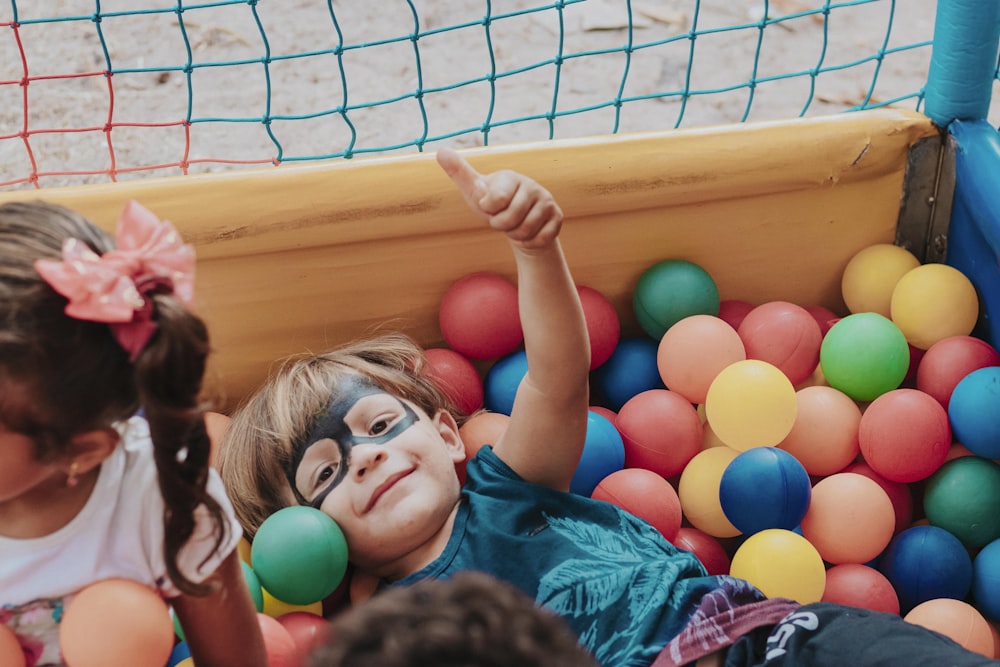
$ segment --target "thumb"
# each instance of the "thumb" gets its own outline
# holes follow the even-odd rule
[[[487,189],[482,175],[473,168],[471,164],[455,151],[447,148],[439,149],[436,156],[440,166],[456,185],[468,203],[475,209],[480,209],[479,202],[486,193]]]

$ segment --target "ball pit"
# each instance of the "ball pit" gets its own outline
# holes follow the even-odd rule
[[[871,401],[886,392],[898,388],[906,375],[910,364],[909,346],[903,333],[892,321],[874,312],[852,314],[841,319],[831,327],[823,339],[820,350],[820,366],[828,384],[857,401]]]
[[[859,425],[859,446],[865,461],[879,474],[890,480],[907,483],[927,478],[945,462],[952,440],[952,435],[947,413],[933,397],[914,389],[896,389],[881,395],[870,404],[862,415]]]
[[[468,358],[453,350],[446,348],[431,348],[424,351],[427,362],[426,373],[441,389],[458,409],[467,414],[471,414],[483,406],[484,396],[483,382],[477,369]]]
[[[658,345],[656,363],[661,378],[667,388],[681,395],[691,403],[698,404],[704,403],[711,383],[721,371],[729,365],[747,358],[743,341],[735,329],[719,317],[708,315],[693,315],[680,320],[664,333]]]
[[[306,605],[319,602],[335,590],[345,575],[347,567],[347,544],[342,532],[334,520],[320,510],[305,506],[290,506],[273,513],[260,526],[253,540],[251,553],[254,570],[264,590],[279,600],[292,605]]]
[[[688,463],[701,449],[704,429],[695,407],[678,393],[665,389],[651,389],[638,394],[627,401],[618,412],[615,424],[624,442],[625,466],[632,468],[645,468],[667,478],[680,473]]]
[[[597,413],[590,411],[588,415],[586,436],[581,457],[570,482],[570,491],[579,495],[590,496],[600,481],[625,465],[626,455],[622,437],[615,425]]]
[[[892,293],[890,309],[892,321],[899,327],[911,344],[925,350],[940,340],[951,336],[971,334],[979,318],[979,301],[975,288],[966,276],[956,269],[945,264],[929,263],[912,269],[900,278]]]
[[[738,333],[745,346],[746,358],[766,361],[781,370],[793,385],[798,385],[811,376],[819,362],[819,353],[823,335],[819,325],[814,317],[803,307],[784,301],[772,301],[758,306],[748,313],[739,326]]]
[[[614,306],[607,297],[594,288],[580,285],[577,289],[583,309],[591,347],[591,357],[590,370],[594,369],[606,362],[613,352],[619,341],[620,335],[620,322]]]
[[[490,272],[478,272],[463,276],[450,285],[441,299],[438,315],[439,326],[444,339],[450,348],[473,360],[486,360],[498,358],[511,353],[521,345],[523,338],[518,307],[517,286],[504,276]]]
[[[976,455],[992,459],[1000,459],[1000,421],[996,417],[1000,408],[1000,367],[992,366],[973,371],[960,380],[952,393],[948,408],[948,417],[953,428],[955,438]]]
[[[971,549],[978,549],[1000,538],[1000,465],[990,460],[974,456],[963,456],[947,462],[928,479],[924,489],[923,507],[930,524],[947,530],[961,540],[964,545]]]
[[[902,613],[906,613],[921,602],[940,597],[963,599],[969,594],[972,582],[972,561],[968,551],[956,537],[944,529],[927,525],[917,525],[902,531],[893,538],[880,560],[879,569],[890,580],[898,595]]]
[[[947,409],[953,392],[958,383],[968,374],[978,369],[993,366],[1000,366],[1000,353],[991,345],[985,341],[971,336],[951,336],[934,343],[923,355],[918,365],[916,375],[916,388],[934,397]]]
[[[726,517],[743,535],[750,535],[770,528],[795,529],[810,507],[811,488],[808,474],[803,466],[790,454],[774,447],[758,447],[742,452],[729,463],[721,477],[719,487],[720,504]]]
[[[657,364],[658,342],[646,337],[628,337],[620,340],[608,361],[594,371],[592,386],[596,401],[615,411],[619,410],[624,403],[637,394],[650,389],[665,389]]]
[[[920,265],[919,259],[907,249],[893,244],[883,243],[865,247],[853,255],[845,268],[841,278],[841,292],[846,305],[852,313],[874,312],[889,319],[892,294],[899,280],[907,273]]]
[[[852,606],[886,613],[899,614],[899,599],[890,581],[878,570],[865,564],[845,563],[829,567],[826,572],[826,581],[822,601]]]
[[[776,367],[764,361],[747,359],[729,365],[718,374],[709,389],[705,403],[706,418],[716,435],[730,447],[741,451],[754,447],[776,445],[786,437],[794,425],[797,407],[795,389],[787,377]]]
[[[826,572],[822,559],[816,549],[802,536],[792,531],[781,529],[767,529],[750,536],[738,547],[732,559],[730,570],[732,576],[743,579],[754,585],[769,597],[784,597],[806,604],[819,601],[822,597],[826,580]]]
[[[728,323],[734,330],[738,329],[743,319],[755,306],[748,301],[736,299],[724,299],[720,301],[718,317]]]
[[[682,515],[679,498],[674,488],[666,479],[651,471],[640,468],[626,468],[611,473],[599,482],[591,495],[592,498],[609,502],[645,520],[653,526],[669,541],[674,541],[681,526]]]
[[[894,535],[911,526],[914,514],[913,492],[908,484],[889,480],[878,474],[865,461],[858,461],[844,468],[843,472],[855,473],[863,475],[878,483],[889,497],[894,509],[895,518]]]
[[[988,658],[994,658],[996,654],[994,634],[987,620],[972,605],[960,600],[945,598],[939,598],[926,601],[916,606],[903,617],[905,621],[933,630],[948,637],[968,650],[982,655]]]
[[[489,368],[484,379],[484,407],[488,410],[499,413],[509,415],[512,409],[517,389],[528,370],[526,354],[523,350],[518,350],[500,358]]]
[[[720,306],[719,292],[714,280],[704,268],[692,262],[680,259],[667,259],[654,264],[643,271],[634,289],[633,300],[633,310],[640,327],[654,340],[659,341],[668,329],[683,318],[697,314],[718,315]]]
[[[678,485],[678,494],[684,516],[691,525],[711,536],[719,538],[733,537],[741,533],[724,514],[719,497],[719,489],[722,476],[726,468],[740,452],[728,447],[714,447],[701,451],[692,458],[681,473]]]
[[[725,549],[716,538],[696,528],[688,526],[681,526],[672,542],[677,547],[693,553],[699,560],[710,575],[727,575],[730,571],[730,559]]]
[[[1000,588],[1000,538],[983,547],[973,559],[973,569],[972,597],[979,609],[990,619],[995,622],[1000,622],[1000,596],[997,592]]]
[[[856,402],[839,390],[822,384],[799,389],[796,393],[797,408],[795,421],[789,433],[777,446],[793,455],[811,476],[826,476],[842,470],[855,460],[860,451],[858,433],[862,413]]]
[[[891,500],[879,484],[866,476],[854,473],[836,473],[820,480],[813,486],[811,502],[801,522],[802,534],[817,550],[825,561],[832,564],[864,564],[875,558],[886,548],[893,536],[895,524],[895,513]]]
[[[277,619],[262,613],[258,613],[257,618],[263,639],[269,667],[300,667],[300,655],[299,650],[292,635],[286,627],[280,623]]]

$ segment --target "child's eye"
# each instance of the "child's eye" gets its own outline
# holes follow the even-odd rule
[[[317,479],[317,486],[318,486],[329,479],[334,476],[337,468],[337,464],[323,467],[319,473]]]
[[[370,428],[370,435],[378,435],[388,430],[390,426],[391,420],[383,418],[373,423]]]

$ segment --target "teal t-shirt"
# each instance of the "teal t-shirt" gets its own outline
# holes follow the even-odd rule
[[[703,596],[726,582],[728,587],[750,586],[729,577],[708,575],[694,554],[675,548],[653,526],[611,504],[525,482],[488,447],[484,447],[468,464],[462,498],[450,540],[441,556],[423,569],[397,582],[402,586],[427,578],[445,578],[461,571],[478,569],[515,585],[564,618],[601,665],[624,667],[648,666],[668,641],[682,630]]]

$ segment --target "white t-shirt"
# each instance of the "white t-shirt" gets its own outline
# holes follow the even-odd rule
[[[123,439],[112,455],[102,463],[98,479],[89,501],[72,521],[54,533],[35,539],[13,539],[0,536],[0,621],[14,631],[26,652],[28,667],[62,664],[58,649],[58,623],[72,595],[87,585],[106,578],[129,578],[150,586],[167,598],[180,594],[168,577],[163,551],[164,537],[163,514],[165,505],[159,489],[152,445],[146,420],[136,417],[118,427]],[[204,507],[199,508],[196,532],[178,555],[178,567],[191,581],[200,582],[209,577],[236,546],[243,533],[217,473],[211,469],[207,491],[220,504],[229,523],[227,535],[220,549],[214,552],[213,523]]]

